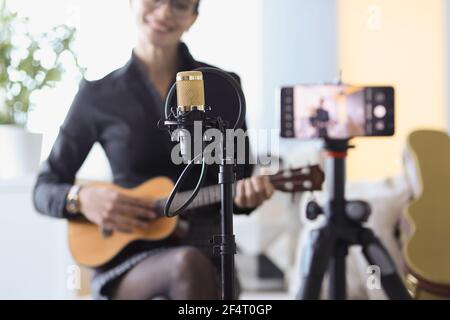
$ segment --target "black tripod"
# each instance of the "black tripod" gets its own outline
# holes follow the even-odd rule
[[[303,264],[305,268],[302,277],[302,286],[298,294],[298,299],[319,299],[323,278],[328,267],[330,285],[329,290],[329,299],[341,300],[346,298],[346,268],[345,259],[348,253],[348,248],[353,245],[361,245],[363,253],[369,264],[379,266],[381,284],[389,299],[407,299],[411,298],[403,284],[393,261],[380,241],[369,228],[365,228],[362,224],[367,221],[370,214],[370,206],[364,201],[346,201],[345,196],[345,161],[349,147],[349,140],[339,140],[325,139],[325,148],[328,153],[325,170],[327,177],[326,191],[329,198],[328,202],[323,209],[314,202],[310,202],[307,207],[307,217],[312,220],[321,214],[325,214],[327,221],[324,226],[311,232],[310,246],[309,250],[304,250]]]

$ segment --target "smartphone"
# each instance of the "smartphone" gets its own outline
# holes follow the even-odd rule
[[[390,86],[372,86],[334,85],[311,85],[298,85],[287,87],[282,87],[280,92],[281,128],[281,137],[303,139],[325,138],[334,139],[346,139],[359,136],[394,136],[394,105],[395,95],[394,88]]]

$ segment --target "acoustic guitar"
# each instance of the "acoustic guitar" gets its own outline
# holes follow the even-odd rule
[[[112,259],[130,243],[139,240],[151,241],[157,243],[168,238],[177,233],[182,224],[178,217],[166,218],[162,212],[167,198],[170,194],[174,185],[170,179],[165,177],[153,178],[134,188],[128,189],[109,183],[94,184],[104,188],[109,188],[130,197],[154,201],[155,210],[160,216],[153,220],[146,229],[139,229],[131,233],[125,233],[116,231],[105,233],[96,225],[84,218],[68,220],[68,240],[71,253],[76,262],[87,267],[97,267],[105,264]],[[324,179],[324,172],[316,165],[302,168],[285,170],[268,177],[276,190],[292,193],[296,192],[320,190]],[[214,185],[201,188],[198,195],[187,209],[191,210],[221,202],[220,185]],[[190,196],[192,191],[178,193],[173,208],[176,208]]]
[[[410,203],[406,211],[406,218],[402,222],[403,255],[406,274],[406,284],[413,297],[417,299],[423,299],[450,298],[450,251],[449,247],[450,241],[450,138],[445,132],[430,130],[422,130],[411,133],[407,140],[407,156],[405,160],[408,175],[412,184],[416,198]]]

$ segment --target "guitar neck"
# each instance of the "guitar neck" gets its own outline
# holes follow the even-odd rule
[[[193,209],[199,208],[222,202],[221,201],[221,185],[212,185],[205,187],[201,188],[197,196],[193,201],[188,208]],[[188,191],[184,196],[186,200],[190,195],[191,195],[192,191]],[[234,183],[233,186],[233,194],[235,194],[236,188]]]
[[[190,204],[187,209],[195,209],[215,204],[221,202],[221,189],[220,185],[210,185],[212,186],[202,187],[197,195],[194,199]],[[185,202],[192,194],[193,190],[188,191],[180,192],[176,195],[171,207],[171,211],[175,210],[185,203]],[[163,213],[165,204],[168,199],[162,199],[158,201],[156,206],[161,213]],[[235,193],[237,185],[233,184],[233,194]]]
[[[321,189],[321,186],[324,180],[324,174],[318,165],[301,168],[291,169],[282,171],[274,175],[267,176],[275,189],[280,191],[293,193],[294,192],[313,191]],[[194,209],[214,204],[221,202],[221,185],[211,185],[213,186],[202,187],[197,195],[188,207],[188,209]],[[191,191],[179,192],[175,197],[171,207],[172,212],[181,207],[192,194],[192,189]],[[156,202],[156,210],[163,216],[164,208],[167,199],[162,199]],[[233,195],[236,191],[236,183],[233,186]]]

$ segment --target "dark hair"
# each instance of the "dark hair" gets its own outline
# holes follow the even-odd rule
[[[200,0],[198,0],[195,6],[194,11],[197,15],[199,12],[199,10]]]

